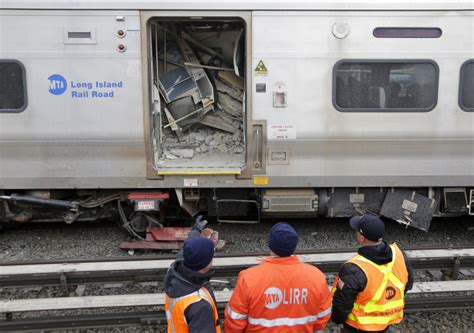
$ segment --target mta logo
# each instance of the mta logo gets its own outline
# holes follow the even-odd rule
[[[268,309],[274,309],[278,307],[282,302],[283,298],[283,294],[281,290],[279,288],[271,287],[264,292],[265,296],[265,307]]]
[[[62,95],[67,89],[67,82],[65,78],[61,75],[58,74],[54,74],[48,77],[49,83],[49,92],[54,95]]]
[[[385,293],[385,297],[388,301],[389,300],[393,299],[396,295],[396,290],[392,287],[390,286],[386,288]]]
[[[268,309],[274,309],[280,306],[281,304],[290,306],[302,304],[308,304],[309,292],[307,288],[291,288],[282,290],[278,288],[274,287],[270,287],[265,290],[264,295],[265,307]]]

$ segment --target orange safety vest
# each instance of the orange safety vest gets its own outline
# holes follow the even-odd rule
[[[378,265],[361,255],[357,255],[347,262],[357,265],[365,274],[367,278],[367,284],[364,290],[358,294],[351,312],[346,319],[346,323],[352,327],[362,330],[369,331],[380,331],[385,329],[388,325],[399,323],[403,319],[404,297],[405,286],[408,280],[408,274],[403,254],[395,243],[390,245],[392,252],[392,262],[382,265]],[[340,277],[337,277],[332,288],[334,294]]]
[[[201,300],[205,300],[211,304],[213,310],[216,329],[216,333],[221,333],[217,309],[216,305],[209,291],[204,286],[199,290],[181,297],[171,298],[166,295],[165,300],[165,306],[168,328],[168,333],[188,333],[189,331],[185,316],[185,311],[187,307]]]

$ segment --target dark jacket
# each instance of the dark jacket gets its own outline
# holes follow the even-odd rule
[[[367,278],[365,274],[357,265],[350,263],[343,264],[339,273],[339,279],[344,282],[342,289],[337,288],[333,298],[332,314],[331,318],[336,324],[340,324],[344,323],[348,315],[351,311],[358,293],[365,289],[367,282]],[[392,251],[390,247],[385,241],[380,244],[375,246],[365,246],[358,249],[358,254],[366,258],[379,265],[386,264],[392,261]],[[408,258],[404,252],[403,253],[408,273],[408,280],[406,285],[405,292],[411,289],[413,285],[413,272]]]
[[[165,292],[169,297],[174,298],[183,296],[199,290],[201,287],[205,287],[210,293],[215,303],[215,297],[209,283],[212,276],[212,272],[202,273],[189,269],[184,265],[182,257],[182,251],[180,251],[175,262],[171,266],[168,271],[165,278]],[[202,300],[187,307],[185,311],[185,316],[189,329],[189,333],[216,333],[216,327],[212,307],[207,301]],[[189,238],[193,237],[193,229]],[[198,230],[197,235],[200,235]]]

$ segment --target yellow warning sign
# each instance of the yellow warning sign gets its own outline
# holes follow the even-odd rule
[[[255,176],[254,175],[253,180],[254,185],[268,185],[269,180],[267,176]]]
[[[262,60],[260,60],[257,65],[254,71],[256,75],[267,75],[268,73],[268,71],[265,65]]]

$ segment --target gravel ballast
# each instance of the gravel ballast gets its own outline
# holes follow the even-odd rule
[[[3,231],[0,235],[0,260],[3,261],[88,259],[110,257],[130,256],[127,252],[118,248],[119,243],[132,238],[113,223],[96,223],[67,225],[63,224],[27,224],[19,228]],[[474,218],[466,218],[459,219],[435,219],[428,233],[411,228],[407,228],[392,221],[386,222],[386,240],[395,241],[402,247],[425,245],[425,246],[474,245]],[[290,221],[300,235],[299,249],[303,250],[356,247],[357,243],[346,219],[321,219],[319,220],[294,220]],[[474,312],[469,310],[444,312],[440,311],[412,313],[407,315],[402,323],[392,328],[392,332],[465,332],[474,333]],[[218,231],[221,238],[229,242],[221,252],[227,253],[240,252],[257,252],[268,251],[267,242],[267,234],[272,225],[280,220],[273,220],[254,225],[238,225],[210,223],[210,227]],[[96,286],[88,286],[85,295],[124,293],[124,289],[133,293],[162,292],[162,286],[152,286],[136,287],[125,284],[125,288],[110,288],[102,290]],[[60,291],[53,288],[49,291],[33,288],[30,294],[20,290],[18,295],[12,290],[0,289],[0,298],[36,298],[57,296]],[[147,327],[131,328],[70,330],[66,332],[165,332],[162,327]],[[429,281],[438,278],[427,272],[416,272],[416,281]],[[157,254],[151,251],[135,251],[135,256]],[[336,327],[330,324],[326,332],[338,332]]]
[[[118,228],[115,223],[105,222],[96,223],[79,223],[70,225],[62,224],[26,224],[18,228],[4,231],[0,233],[0,261],[44,260],[61,259],[90,259],[94,258],[128,256],[127,252],[118,248],[118,243],[132,239],[126,232]],[[429,232],[421,231],[413,228],[409,228],[392,221],[386,221],[386,240],[390,242],[396,241],[401,247],[425,245],[430,246],[469,245],[474,243],[474,218],[470,217],[455,219],[434,219]],[[300,219],[290,221],[299,234],[300,238],[298,249],[303,250],[357,247],[354,235],[348,224],[348,219],[334,219],[304,220]],[[209,226],[219,232],[220,238],[228,242],[224,249],[220,251],[225,253],[240,252],[258,252],[267,251],[267,236],[271,226],[280,220],[267,220],[258,224],[248,225],[222,224],[210,223]],[[136,251],[134,255],[148,255],[157,253],[150,251]]]

